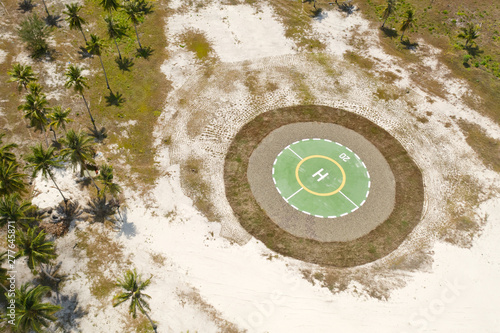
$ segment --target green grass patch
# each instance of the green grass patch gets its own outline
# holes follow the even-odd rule
[[[204,33],[200,31],[196,30],[189,30],[181,35],[181,41],[189,51],[193,52],[196,55],[197,59],[202,60],[206,59],[213,50],[211,46]]]

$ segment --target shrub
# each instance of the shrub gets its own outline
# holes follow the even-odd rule
[[[33,14],[33,15],[27,18],[21,23],[18,33],[22,41],[27,44],[27,48],[31,51],[32,57],[37,58],[43,56],[48,50],[48,45],[46,40],[50,35],[50,30],[45,24],[43,20],[39,18],[37,14]]]

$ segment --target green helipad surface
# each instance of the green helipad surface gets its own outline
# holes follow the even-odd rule
[[[285,201],[294,208],[304,213],[318,217],[327,218],[334,218],[344,216],[356,210],[364,204],[369,193],[371,183],[369,173],[363,161],[350,149],[338,143],[325,139],[313,138],[294,142],[281,151],[274,162],[272,173],[276,188]]]

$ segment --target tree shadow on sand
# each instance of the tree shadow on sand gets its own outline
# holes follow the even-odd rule
[[[119,221],[116,225],[119,231],[119,236],[124,235],[129,239],[135,236],[137,231],[136,227],[134,223],[128,221],[128,212],[126,207],[124,207],[120,212],[120,208],[119,207],[117,211],[119,212],[120,217]]]
[[[120,70],[125,71],[130,71],[130,68],[134,66],[133,58],[124,57],[120,59],[119,57],[116,57],[115,60]]]
[[[412,50],[416,50],[418,48],[419,44],[416,42],[410,42],[408,38],[405,38],[402,42],[401,40],[401,44],[405,46],[406,49]]]
[[[75,330],[79,331],[78,329],[80,325],[79,321],[87,315],[89,311],[87,311],[79,305],[78,294],[75,293],[70,296],[68,295],[58,295],[55,304],[59,305],[63,308],[55,314],[58,319],[58,325],[62,328],[64,332],[69,332]]]

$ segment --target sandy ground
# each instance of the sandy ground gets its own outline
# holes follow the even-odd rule
[[[491,137],[500,138],[500,126],[465,105],[462,100],[467,91],[466,82],[447,77],[449,70],[435,59],[438,52],[420,42],[421,57],[446,89],[446,99],[429,93],[410,78],[410,72],[419,69],[403,65],[382,50],[375,31],[356,13],[347,17],[333,10],[314,24],[314,31],[328,46],[330,68],[337,74],[333,77],[309,55],[297,53],[292,40],[286,39],[280,21],[268,6],[262,6],[259,11],[248,5],[231,6],[215,4],[199,10],[178,13],[167,20],[166,32],[171,56],[162,68],[176,90],[168,96],[156,133],[158,148],[157,162],[162,173],[153,192],[145,197],[125,188],[124,223],[111,235],[113,242],[123,245],[123,257],[129,260],[125,267],[135,268],[146,277],[153,276],[147,293],[151,295],[151,317],[159,323],[158,332],[225,332],[231,328],[251,332],[373,332],[374,328],[386,332],[496,332],[499,324],[497,313],[500,297],[500,199],[496,190],[500,184],[499,175],[486,169],[469,146],[454,119],[462,118],[480,125]],[[346,109],[364,116],[386,129],[403,144],[423,171],[426,193],[425,212],[422,221],[396,252],[373,263],[357,268],[337,270],[339,274],[353,277],[346,288],[329,290],[318,281],[304,279],[303,271],[324,272],[320,267],[275,255],[262,244],[249,236],[238,224],[225,199],[222,175],[224,153],[237,130],[255,115],[273,108],[298,104],[304,99],[304,85],[308,87],[312,102]],[[66,332],[125,332],[128,318],[126,306],[114,308],[110,305],[112,295],[100,301],[90,293],[93,276],[88,275],[87,264],[92,258],[83,258],[78,232],[100,233],[102,228],[79,221],[76,228],[57,242],[61,271],[69,277],[53,300],[69,306],[62,319]],[[210,223],[195,208],[180,186],[179,164],[190,156],[197,156],[204,161],[204,176],[213,188],[212,198],[222,223]],[[471,247],[465,248],[440,241],[438,235],[448,221],[447,198],[452,198],[478,221],[482,221],[482,234],[471,238]],[[202,67],[189,52],[179,46],[177,34],[190,27],[203,30],[212,44],[218,60],[211,78],[207,79],[201,72]],[[361,53],[378,61],[370,74],[343,60],[339,55],[353,48],[348,42],[353,31],[368,45]],[[482,204],[473,210],[455,192],[464,176],[470,176],[482,190]],[[40,178],[35,183],[39,194],[34,202],[44,208],[59,201],[57,190]],[[258,82],[271,82],[277,88],[257,95],[251,93],[243,78],[249,73],[253,74]],[[61,187],[75,198],[81,197],[71,171],[56,174]],[[123,264],[113,262],[100,270],[113,280],[123,272]],[[386,100],[375,97],[377,87],[383,86],[402,97]],[[394,264],[424,255],[426,264],[405,268]],[[380,80],[384,71],[395,72],[398,78],[390,85]],[[386,290],[387,300],[370,297],[374,288]],[[172,135],[172,146],[160,144],[165,135]],[[427,116],[430,121],[424,124],[417,121],[415,116]],[[178,103],[188,97],[188,106]],[[172,7],[181,7],[180,2],[173,1]]]

